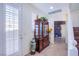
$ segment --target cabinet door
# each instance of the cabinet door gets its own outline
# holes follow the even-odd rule
[[[36,31],[36,35],[35,33],[36,38],[38,38],[38,25],[35,25],[36,29],[35,27]]]
[[[40,40],[39,41],[39,50],[40,52],[43,48],[43,43],[42,39]]]
[[[48,35],[47,34],[47,27],[48,29],[47,25],[44,25],[44,36]]]
[[[42,23],[40,21],[40,38],[42,38]]]

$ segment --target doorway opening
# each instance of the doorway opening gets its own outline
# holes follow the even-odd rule
[[[59,43],[63,41],[65,41],[65,38],[63,38],[63,36],[65,34],[65,28],[63,29],[64,26],[63,25],[65,25],[65,21],[54,21],[54,41],[55,43]],[[64,32],[62,32],[64,30]],[[64,34],[63,34],[64,33]]]

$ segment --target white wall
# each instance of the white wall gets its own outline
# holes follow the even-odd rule
[[[0,7],[0,55],[5,55],[5,18],[4,14],[5,14],[4,10],[5,10],[4,6],[1,2]]]
[[[49,34],[50,38],[49,37],[50,43],[50,44],[54,44],[54,22],[50,16],[49,18],[49,27],[52,28],[52,32]]]
[[[0,57],[2,54],[2,4],[0,4]]]
[[[72,3],[71,5],[70,3],[70,8],[71,16],[73,23],[73,27],[79,27],[79,5],[78,7],[79,3]]]
[[[65,39],[66,39],[66,31],[67,27],[66,29],[66,24],[62,24],[61,27],[62,38]]]
[[[71,15],[73,22],[73,27],[79,27],[79,10],[75,10],[77,11],[71,11]]]
[[[52,18],[52,20],[57,21],[64,21],[63,15],[63,11],[61,12],[55,13],[49,16],[53,17]]]
[[[69,14],[67,24],[68,36],[68,56],[78,56],[78,51],[76,47],[77,42],[74,40],[74,36],[73,27],[71,16]]]
[[[34,7],[30,4],[22,4],[22,17],[23,23],[22,27],[23,25],[22,29],[23,27],[22,34],[23,37],[22,41],[23,55],[25,55],[29,53],[30,51],[30,43],[34,35],[33,31],[32,30],[32,22],[31,24],[32,20],[32,12],[33,12],[39,15],[40,16],[45,16],[45,14],[41,11]]]
[[[76,41],[74,40],[74,36],[73,27],[71,15],[69,6],[68,5],[67,12],[67,36],[68,48],[68,56],[77,56],[78,55],[78,51],[75,45],[76,45]]]
[[[75,45],[77,45],[77,43],[75,39],[74,38],[73,27],[79,27],[79,19],[78,21],[79,17],[79,13],[78,15],[79,11],[78,12],[79,8],[79,5],[78,7],[79,4],[74,4],[75,3],[71,4],[70,5],[70,17],[68,26],[69,30],[68,28],[69,31],[68,34],[69,37],[67,38],[69,39],[68,42],[68,55],[70,56],[74,56],[72,55],[76,56],[74,55],[78,56],[78,51]],[[71,32],[71,36],[69,36],[70,35],[69,32],[70,34]],[[72,27],[72,28],[71,29],[71,27]],[[72,40],[71,41],[71,39],[72,39]]]

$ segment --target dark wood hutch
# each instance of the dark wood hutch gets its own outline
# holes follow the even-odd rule
[[[47,30],[49,27],[49,22],[46,20],[37,19],[36,21],[35,19],[35,24],[34,35],[36,43],[36,51],[40,52],[49,45],[50,41],[49,43],[49,32],[48,34]]]

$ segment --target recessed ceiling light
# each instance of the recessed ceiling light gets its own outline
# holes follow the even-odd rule
[[[51,6],[50,9],[53,9],[55,7]]]

